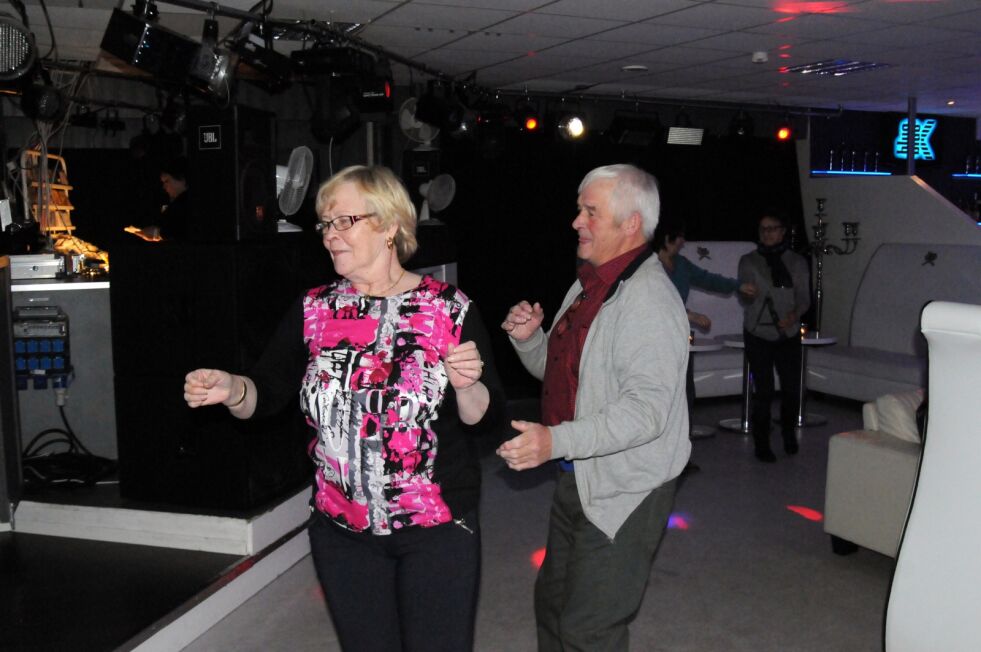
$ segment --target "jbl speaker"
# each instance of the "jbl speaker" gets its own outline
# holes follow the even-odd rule
[[[188,158],[188,178],[191,220],[188,228],[189,239],[198,242],[234,242],[272,237],[276,232],[276,209],[274,149],[274,116],[270,113],[242,106],[232,106],[224,109],[207,106],[193,106],[188,109],[187,120]]]

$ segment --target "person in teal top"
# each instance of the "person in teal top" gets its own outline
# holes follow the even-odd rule
[[[691,287],[696,287],[704,290],[726,294],[737,291],[748,299],[754,297],[757,290],[753,283],[742,283],[736,278],[731,278],[710,272],[698,266],[679,253],[685,243],[685,230],[683,221],[663,218],[657,226],[652,240],[652,244],[668,276],[678,291],[683,303],[687,304],[687,300]],[[693,366],[693,357],[689,356],[686,387],[689,421],[691,427],[695,394]],[[704,332],[710,329],[712,320],[707,316],[690,310],[686,308],[689,324]],[[685,471],[698,471],[698,466],[690,462]]]
[[[736,278],[731,278],[710,272],[698,266],[679,254],[685,243],[685,231],[683,222],[675,220],[662,220],[657,227],[653,240],[653,245],[662,265],[681,296],[682,300],[685,305],[692,286],[705,290],[726,294],[738,291],[748,299],[756,295],[756,287],[751,283],[742,283]],[[712,322],[707,316],[688,310],[688,317],[691,324],[704,332],[709,330]]]

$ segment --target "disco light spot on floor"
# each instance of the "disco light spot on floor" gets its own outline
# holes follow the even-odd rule
[[[670,515],[668,523],[668,529],[687,530],[689,529],[689,523],[686,516],[678,513],[674,513]]]
[[[540,568],[545,558],[546,550],[545,548],[540,548],[532,553],[531,558],[531,563],[536,569]]]
[[[823,520],[823,514],[816,510],[810,508],[794,505],[788,505],[787,509],[799,515],[808,520],[817,522]]]

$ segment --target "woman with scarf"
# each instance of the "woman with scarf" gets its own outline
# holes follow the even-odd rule
[[[786,238],[786,226],[780,218],[765,214],[759,221],[759,244],[757,250],[741,257],[738,268],[740,283],[753,283],[758,289],[754,298],[745,304],[744,323],[744,342],[754,386],[751,413],[751,424],[756,458],[763,462],[775,462],[776,458],[770,446],[771,405],[774,393],[774,366],[779,376],[781,388],[780,420],[784,449],[789,456],[799,452],[795,428],[799,406],[800,364],[800,319],[810,306],[809,272],[806,259],[790,250]]]

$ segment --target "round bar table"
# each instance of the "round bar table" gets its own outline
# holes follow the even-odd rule
[[[695,353],[702,352],[717,351],[723,349],[724,345],[713,338],[707,338],[703,337],[690,340],[689,347],[690,355]],[[708,425],[698,424],[691,424],[691,439],[705,438],[714,436],[716,428]]]
[[[827,418],[822,415],[811,413],[807,413],[806,408],[807,352],[809,347],[816,346],[829,346],[837,343],[837,338],[833,336],[822,336],[817,333],[807,332],[802,337],[799,391],[799,409],[795,426],[800,428],[827,424]]]
[[[751,430],[750,421],[750,407],[752,380],[748,358],[745,353],[745,346],[742,333],[720,336],[725,347],[743,349],[743,367],[741,416],[724,419],[719,422],[719,427],[724,429],[742,434],[750,434]]]

